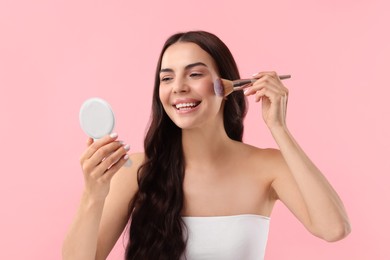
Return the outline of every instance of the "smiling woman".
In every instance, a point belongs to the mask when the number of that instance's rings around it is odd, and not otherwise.
[[[198,127],[205,127],[204,122],[217,119],[222,122],[222,111],[221,107],[222,99],[217,97],[214,93],[213,88],[214,79],[218,77],[218,71],[215,67],[212,57],[195,43],[181,42],[174,44],[167,49],[163,56],[160,73],[160,79],[159,96],[165,111],[173,122],[178,126],[183,129]]]
[[[160,98],[163,102],[163,99],[173,90],[169,88],[176,87],[183,87],[183,85],[179,86],[177,84],[182,84],[176,76],[176,84],[174,86],[174,81],[176,73],[173,69],[161,69],[160,72],[161,77],[160,82],[161,80],[160,87]],[[182,76],[185,81],[187,77],[190,80],[194,80],[199,79],[205,76],[207,72],[202,72],[202,68],[198,68],[203,65],[207,70],[207,65],[201,62],[197,62],[192,64],[186,65],[184,69],[184,75]],[[191,98],[180,99],[174,100],[172,106],[174,107],[181,113],[192,110],[200,104],[199,100]],[[182,91],[177,89],[176,88],[175,92]]]
[[[90,140],[81,160],[85,181],[85,189],[77,215],[64,242],[63,251],[64,259],[105,259],[126,226],[129,225],[129,239],[125,259],[188,259],[193,260],[232,259],[260,260],[264,258],[271,212],[276,201],[280,199],[312,234],[328,241],[336,241],[345,237],[350,231],[348,218],[340,198],[320,171],[303,151],[290,133],[285,120],[287,105],[288,90],[281,82],[276,72],[260,72],[253,76],[253,83],[244,91],[235,91],[226,97],[215,94],[213,83],[217,78],[235,80],[240,78],[236,64],[227,46],[215,35],[202,31],[174,34],[166,41],[157,64],[153,96],[151,121],[144,142],[145,151],[130,156],[133,163],[131,167],[122,167],[127,159],[128,146],[117,140],[117,134],[112,134],[94,142]],[[261,101],[263,118],[280,149],[261,149],[242,142],[243,122],[246,112],[246,96],[254,96],[256,101]]]

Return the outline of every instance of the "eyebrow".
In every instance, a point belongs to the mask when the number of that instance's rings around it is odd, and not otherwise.
[[[187,70],[197,66],[201,66],[208,67],[207,65],[202,62],[198,62],[190,64],[189,64],[185,66],[185,70]],[[164,69],[160,69],[160,73],[165,72],[173,72],[173,69],[167,68],[162,68]]]

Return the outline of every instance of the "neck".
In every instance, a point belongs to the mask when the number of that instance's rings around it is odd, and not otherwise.
[[[227,135],[222,123],[212,128],[204,129],[206,128],[186,129],[182,130],[182,138],[183,150],[186,161],[186,166],[191,168],[191,165],[201,165],[205,166],[214,164],[221,160],[222,156],[222,151],[227,151],[228,148],[232,141]]]

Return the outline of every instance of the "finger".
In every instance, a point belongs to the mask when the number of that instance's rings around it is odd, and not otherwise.
[[[100,174],[105,172],[109,169],[115,164],[129,151],[130,147],[129,145],[124,145],[126,146],[122,146],[117,149],[109,155],[96,167],[96,171]]]
[[[82,154],[80,157],[80,161],[81,163],[86,159],[88,150],[87,148]],[[87,147],[88,147],[93,143],[93,139],[89,137],[86,142]]]
[[[128,154],[126,154],[123,156],[115,163],[108,169],[107,169],[102,177],[105,181],[111,180],[111,179],[115,174],[129,159],[129,158]]]
[[[284,91],[288,92],[288,90],[284,85],[280,78],[279,77],[276,73],[277,72],[262,72],[257,75],[256,77],[259,79],[252,84],[255,85],[260,84],[264,82],[274,85],[274,86],[282,88]]]
[[[262,89],[261,90],[256,92],[255,95],[255,102],[258,102],[263,98],[261,97],[265,96],[265,92],[268,91],[264,88]]]
[[[283,84],[281,80],[277,77],[276,78],[272,76],[269,75],[265,75],[265,76],[259,79],[255,82],[254,81],[253,85],[256,89],[257,86],[268,86],[273,88],[278,89],[284,93],[284,92],[288,92],[288,90]]]
[[[88,145],[86,146],[90,146],[94,141],[93,138],[89,137],[87,140],[86,144]]]
[[[120,149],[123,148],[123,143],[119,141],[116,141],[109,143],[101,147],[88,159],[88,163],[93,167],[94,167],[100,164],[109,158],[109,157]]]
[[[80,161],[84,161],[92,157],[92,156],[98,149],[107,144],[116,140],[118,136],[116,133],[112,133],[112,134],[104,136],[104,137],[98,140],[92,141],[92,142],[86,150],[81,157]]]
[[[253,84],[254,85],[262,83],[265,83],[263,82],[270,84],[279,85],[284,87],[283,83],[282,82],[279,78],[278,75],[272,74],[264,74],[256,80]]]
[[[272,102],[274,102],[274,101],[282,98],[284,96],[282,95],[276,91],[272,89],[268,88],[263,88],[262,90],[258,91],[254,94],[255,96],[255,101],[258,102],[262,99],[264,100],[264,96],[265,97]]]
[[[263,72],[259,72],[252,75],[253,78],[255,78],[259,79],[265,76],[269,76],[276,79],[279,79],[278,74],[274,71],[261,71]]]
[[[281,88],[277,87],[270,85],[272,86],[267,86],[255,92],[257,93],[253,94],[255,95],[255,100],[256,102],[260,101],[261,98],[265,96],[273,102],[274,101],[276,101],[288,96],[288,93]]]
[[[118,149],[123,146],[121,142],[117,141],[110,143],[102,147],[98,150],[96,152],[91,158],[84,160],[81,164],[83,172],[88,175],[93,174],[93,172],[95,172],[97,166],[101,164],[101,163]]]
[[[80,157],[80,162],[83,163],[81,162],[85,161],[87,154],[88,150],[86,149]],[[94,142],[93,139],[94,138],[89,137],[86,142],[87,147],[88,147]]]
[[[273,91],[282,95],[284,95],[287,90],[288,89],[276,82],[265,81],[260,79],[254,83],[251,87],[247,88],[244,92],[244,94],[248,96],[251,95],[252,95],[265,88]]]

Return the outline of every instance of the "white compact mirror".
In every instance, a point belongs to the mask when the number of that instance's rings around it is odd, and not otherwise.
[[[99,139],[106,135],[110,134],[113,130],[115,125],[115,117],[113,112],[108,102],[100,98],[90,98],[83,103],[80,109],[79,116],[80,123],[81,127],[86,134],[92,138]]]

